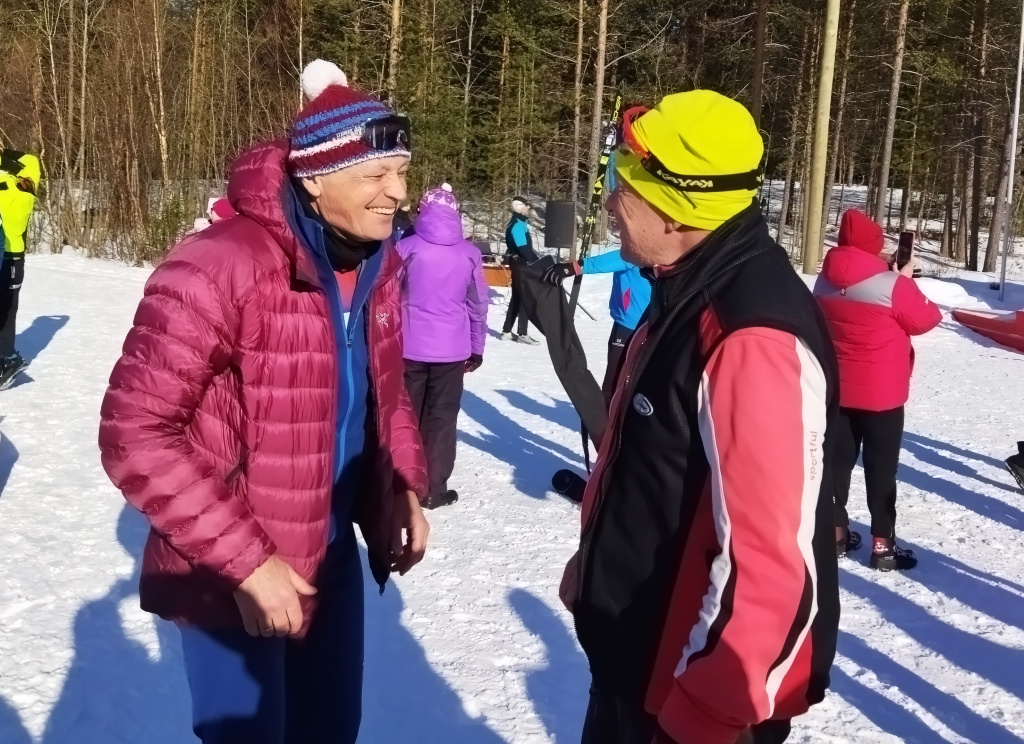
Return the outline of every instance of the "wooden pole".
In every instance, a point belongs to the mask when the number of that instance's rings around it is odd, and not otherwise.
[[[1013,192],[1016,173],[1015,171],[1021,94],[1022,72],[1024,65],[1024,4],[1022,4],[1022,11],[1021,28],[1019,36],[1018,62],[1015,89],[1012,138],[1013,144],[1009,165],[1009,175],[1006,193],[1006,224],[1004,228],[1002,264],[1000,275],[1000,285],[999,298],[1001,302],[1005,299],[1006,267],[1009,249],[1013,238]]]
[[[827,0],[826,16],[820,70],[817,106],[811,162],[811,171],[807,207],[807,219],[804,229],[803,271],[807,274],[817,274],[820,254],[820,236],[829,141],[828,135],[840,11],[840,0]]]

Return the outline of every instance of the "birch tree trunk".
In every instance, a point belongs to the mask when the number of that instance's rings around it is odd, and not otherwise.
[[[401,0],[391,0],[391,15],[389,45],[387,91],[389,103],[394,106],[400,55],[401,33]]]
[[[956,184],[957,176],[957,167],[955,161],[946,190],[945,208],[941,241],[940,246],[940,256],[951,258],[953,254],[954,230],[953,228]]]
[[[469,0],[469,15],[467,49],[465,67],[465,79],[463,89],[463,106],[462,137],[460,163],[460,169],[464,177],[467,170],[467,157],[469,126],[469,116],[474,56],[474,35],[479,11],[478,0]],[[433,46],[434,32],[432,19],[431,28],[431,67],[433,62]]]
[[[924,235],[924,222],[926,213],[931,201],[931,196],[934,186],[934,178],[929,186],[930,168],[926,168],[926,170],[923,182],[925,189],[921,192],[920,197],[917,219],[916,235],[920,238]]]
[[[805,28],[803,36],[802,53],[797,75],[797,86],[794,97],[793,109],[791,115],[790,129],[787,147],[786,173],[783,191],[780,216],[777,229],[776,242],[782,245],[784,240],[792,197],[793,179],[796,156],[796,149],[802,106],[802,94],[807,56],[813,53],[808,44],[810,34],[809,29]]]
[[[877,187],[877,195],[874,212],[875,221],[880,225],[885,217],[886,198],[896,121],[903,61],[906,43],[906,34],[910,3],[911,0],[901,0],[899,19],[893,68],[893,74],[889,97],[888,114],[883,142],[882,156]]]
[[[578,0],[577,33],[577,42],[575,66],[574,96],[573,158],[571,168],[571,200],[574,206],[573,236],[570,260],[576,262],[577,254],[578,222],[574,215],[579,199],[579,173],[580,159],[582,79],[582,68],[585,14],[585,7],[584,0]]]
[[[1004,128],[1003,148],[997,165],[995,201],[991,221],[983,271],[988,272],[995,271],[1000,249],[1003,227],[1006,215],[1006,195],[1009,184],[1009,161],[1014,144],[1012,136],[1012,128],[1013,108],[1009,107]]]
[[[970,241],[970,245],[967,260],[967,270],[977,271],[978,265],[981,221],[981,211],[984,194],[983,172],[984,166],[986,115],[987,108],[982,99],[985,87],[988,38],[988,0],[978,0],[980,48],[978,70],[978,78],[974,87],[973,136],[974,159]]]
[[[601,140],[606,53],[607,45],[607,26],[609,7],[609,0],[600,0],[600,7],[597,54],[595,66],[595,79],[590,148],[588,163],[588,179],[589,189],[592,189],[595,181]]]
[[[970,225],[970,216],[972,187],[974,167],[974,158],[973,149],[966,150],[966,163],[963,176],[960,207],[957,222],[957,231],[954,246],[953,258],[957,261],[965,261],[967,250],[968,237]]]
[[[913,180],[916,152],[917,136],[923,75],[919,75],[917,90],[915,98],[915,107],[910,148],[906,185],[903,191],[901,202],[899,227],[901,232],[906,230],[909,217],[910,202],[912,197]]]
[[[751,112],[756,126],[760,129],[763,100],[763,86],[765,62],[765,54],[767,23],[767,8],[768,0],[757,0],[757,10],[755,30],[755,45],[753,75],[751,91],[752,105]]]

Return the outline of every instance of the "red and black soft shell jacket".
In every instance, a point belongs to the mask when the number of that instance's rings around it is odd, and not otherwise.
[[[829,468],[838,408],[838,369],[826,323],[814,299],[770,234],[760,212],[753,206],[722,226],[682,265],[653,273],[654,292],[647,319],[632,340],[610,410],[610,425],[584,499],[576,627],[597,687],[645,707],[675,741],[732,744],[745,728],[760,721],[794,717],[823,699],[836,646],[839,600]]]

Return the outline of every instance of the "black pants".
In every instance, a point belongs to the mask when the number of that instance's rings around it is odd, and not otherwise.
[[[618,323],[614,323],[608,343],[607,367],[602,385],[602,389],[607,406],[609,405],[614,392],[618,374],[624,359],[626,349],[634,331]]]
[[[904,407],[878,412],[846,408],[840,408],[838,433],[832,470],[837,527],[848,527],[849,519],[846,507],[848,503],[851,475],[862,449],[868,508],[871,515],[871,532],[873,537],[893,537],[895,529],[897,484],[896,480],[904,423]]]
[[[419,418],[419,427],[426,454],[430,487],[429,496],[433,497],[443,494],[447,489],[447,482],[453,472],[456,457],[457,420],[460,409],[466,362],[442,363],[429,363],[405,360],[405,380],[414,411]]]
[[[512,331],[514,322],[518,319],[517,335],[526,335],[528,330],[528,317],[521,300],[522,286],[522,272],[523,260],[518,258],[511,258],[509,262],[512,280],[511,285],[511,293],[508,309],[502,333],[508,333]]]
[[[655,717],[646,712],[642,707],[605,692],[592,688],[584,725],[582,744],[651,744],[659,728]],[[790,732],[790,720],[766,721],[750,730],[755,744],[783,744]]]
[[[15,352],[15,329],[20,290],[24,277],[24,254],[17,254],[5,253],[0,268],[0,359],[10,356]]]

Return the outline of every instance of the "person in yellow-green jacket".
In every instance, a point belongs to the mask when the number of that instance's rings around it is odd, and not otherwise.
[[[0,235],[3,245],[3,259],[0,265],[0,390],[7,388],[27,364],[15,348],[15,326],[19,295],[24,276],[24,255],[28,226],[41,178],[40,162],[36,156],[0,146]]]

